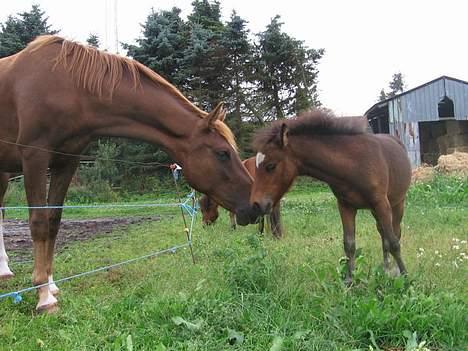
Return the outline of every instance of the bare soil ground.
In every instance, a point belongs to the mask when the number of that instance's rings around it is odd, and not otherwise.
[[[122,235],[121,229],[125,229],[132,224],[136,224],[148,221],[156,221],[160,220],[161,216],[147,216],[143,217],[127,217],[105,218],[78,220],[76,219],[62,220],[60,231],[57,238],[57,242],[56,246],[58,251],[63,250],[71,242],[88,240],[100,236],[106,236],[114,238]],[[4,239],[7,252],[13,262],[26,259],[31,257],[32,245],[32,241],[27,220],[5,219],[4,224]]]

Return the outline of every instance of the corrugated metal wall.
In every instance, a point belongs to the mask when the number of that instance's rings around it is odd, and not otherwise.
[[[389,101],[388,105],[389,113],[389,129],[391,134],[400,138],[407,148],[409,156],[413,166],[419,166],[421,158],[420,153],[419,127],[417,122],[428,121],[439,121],[438,108],[438,104],[445,94],[454,102],[454,109],[455,119],[460,120],[468,120],[468,84],[447,78],[442,78]]]

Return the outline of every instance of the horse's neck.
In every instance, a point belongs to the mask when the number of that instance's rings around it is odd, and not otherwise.
[[[112,101],[104,102],[104,113],[93,121],[93,134],[101,136],[111,136],[126,137],[144,141],[161,146],[177,161],[181,162],[188,147],[187,142],[200,121],[199,112],[195,107],[183,101],[171,92],[154,84],[142,82],[142,88],[135,90],[131,87],[124,86],[117,89]]]

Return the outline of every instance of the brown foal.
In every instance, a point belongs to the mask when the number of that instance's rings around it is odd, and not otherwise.
[[[351,283],[355,260],[355,217],[358,209],[370,209],[376,221],[382,241],[384,269],[389,272],[389,251],[394,258],[401,273],[407,272],[400,251],[401,221],[403,216],[405,196],[410,184],[411,168],[404,146],[398,139],[388,135],[376,135],[367,133],[367,120],[363,117],[337,118],[329,113],[317,110],[292,119],[278,121],[258,133],[254,140],[254,147],[257,152],[257,170],[251,195],[251,203],[255,211],[260,215],[268,213],[290,187],[296,177],[300,175],[307,175],[323,181],[328,184],[336,197],[344,231],[344,248],[347,258],[347,272],[346,281]]]

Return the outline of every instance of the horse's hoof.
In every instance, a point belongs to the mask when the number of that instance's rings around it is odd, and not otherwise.
[[[49,291],[50,291],[52,295],[56,296],[60,293],[60,289],[54,284],[55,285],[50,285],[49,287]]]
[[[0,281],[5,281],[14,277],[14,273],[10,272],[9,273],[5,273],[0,275]]]
[[[59,309],[58,304],[58,302],[57,302],[50,304],[41,306],[37,306],[36,309],[37,313],[41,314],[45,313],[49,314],[53,314],[57,313]]]
[[[344,282],[345,286],[349,288],[350,287],[353,285],[353,279],[349,277],[348,277],[346,278],[345,278]]]
[[[36,307],[36,311],[39,313],[53,313],[57,311],[58,309],[58,301],[51,292],[50,293],[49,287],[43,287],[38,289],[39,291],[39,301]]]

